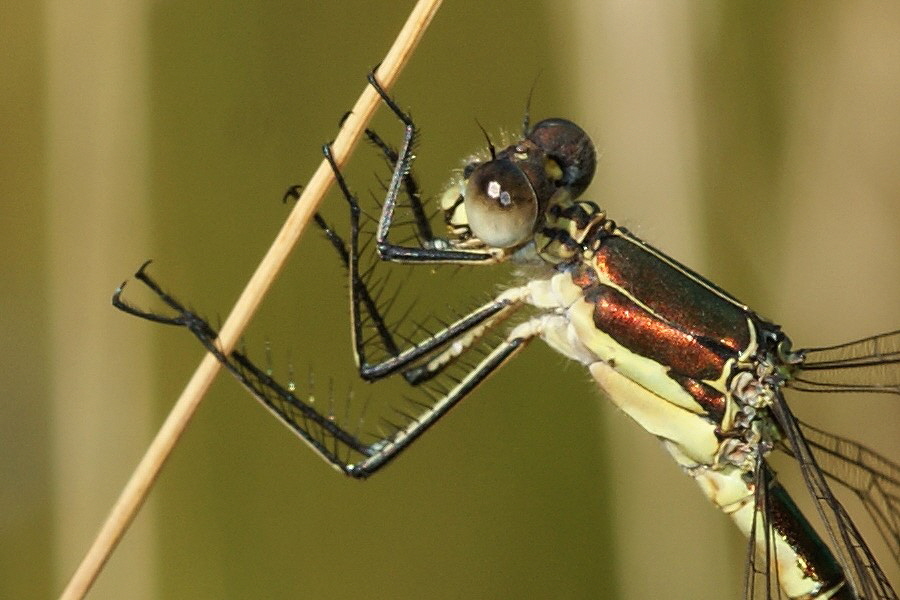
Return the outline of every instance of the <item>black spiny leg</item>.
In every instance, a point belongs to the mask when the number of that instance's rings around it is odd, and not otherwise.
[[[386,194],[376,234],[376,248],[381,259],[395,262],[410,263],[493,264],[497,260],[494,254],[484,251],[450,249],[449,244],[446,240],[423,234],[420,227],[420,233],[423,237],[421,246],[414,247],[391,244],[387,238],[393,221],[397,198],[409,172],[414,158],[413,149],[418,131],[411,117],[402,110],[379,84],[374,73],[370,72],[368,80],[387,106],[404,125],[404,138],[397,156],[392,176]],[[416,202],[412,200],[414,210]]]
[[[323,146],[323,153],[334,171],[336,181],[350,209],[350,241],[348,250],[341,238],[318,216],[317,221],[330,239],[347,266],[350,280],[352,336],[360,377],[370,381],[380,379],[408,369],[413,373],[421,374],[421,368],[412,369],[416,363],[431,356],[445,346],[480,327],[486,330],[508,317],[521,304],[508,298],[497,298],[481,306],[437,333],[403,351],[399,351],[359,271],[359,239],[361,210],[357,199],[350,190],[331,153],[330,145]],[[362,313],[362,306],[370,316],[387,348],[393,356],[381,362],[369,363],[366,358]],[[414,384],[426,380],[420,376],[411,375],[406,379]],[[481,335],[477,335],[463,346],[467,348]],[[451,362],[445,360],[440,363],[442,368]]]
[[[398,455],[494,371],[524,347],[529,340],[541,333],[538,326],[513,333],[487,355],[443,396],[426,405],[420,404],[425,410],[417,415],[402,414],[408,423],[395,426],[390,434],[378,436],[374,443],[366,443],[344,426],[332,411],[322,413],[312,399],[302,400],[239,351],[226,356],[215,343],[218,333],[203,319],[166,293],[145,271],[145,264],[135,276],[158,295],[163,302],[175,311],[175,317],[142,310],[121,300],[124,284],[117,289],[113,297],[113,304],[124,312],[156,322],[188,328],[215,357],[265,406],[329,463],[344,473],[357,478],[365,478],[379,469]],[[460,350],[443,350],[435,360],[445,361],[470,348],[481,330],[489,329],[518,309],[526,299],[527,287],[508,291],[424,342],[375,367],[389,373],[410,365],[418,359],[450,342],[460,342]],[[352,232],[350,251],[351,279],[356,278],[355,237],[358,233],[358,221]],[[355,292],[354,296],[354,317],[358,319],[360,292]]]
[[[435,238],[430,224],[430,220],[425,211],[417,181],[411,169],[403,176],[403,187],[410,202],[410,206],[420,243],[433,243]],[[397,151],[383,140],[376,132],[370,129],[366,129],[365,134],[369,142],[379,149],[392,169],[399,159]]]
[[[195,335],[207,350],[211,353],[261,402],[330,464],[348,474],[353,474],[348,465],[348,458],[351,453],[368,457],[374,453],[370,447],[338,424],[333,414],[323,414],[310,404],[299,399],[290,391],[276,381],[265,371],[259,368],[241,352],[235,351],[228,355],[223,354],[217,343],[218,332],[204,319],[184,306],[160,287],[145,271],[149,261],[136,272],[135,277],[149,288],[170,308],[176,313],[173,317],[140,309],[126,302],[121,297],[126,283],[116,289],[112,299],[113,306],[125,312],[154,322],[185,327]]]
[[[348,475],[361,478],[373,473],[398,455],[497,368],[524,347],[528,341],[540,333],[541,323],[523,329],[517,328],[460,379],[449,378],[453,383],[442,397],[426,396],[426,401],[412,401],[423,411],[412,414],[395,409],[405,422],[391,425],[389,434],[376,434],[365,442],[351,430],[360,427],[355,423],[348,429],[330,407],[324,408],[310,397],[301,400],[293,393],[293,386],[282,386],[241,352],[225,355],[218,347],[216,330],[161,289],[141,268],[136,277],[151,288],[177,314],[170,316],[143,311],[121,300],[122,287],[116,291],[112,302],[121,310],[157,322],[185,327],[261,402],[331,464]],[[447,326],[443,330],[404,350],[399,350],[359,269],[360,208],[331,157],[330,148],[326,147],[325,154],[335,172],[339,186],[351,210],[351,236],[347,245],[319,215],[315,218],[347,267],[350,279],[354,345],[361,376],[372,381],[401,371],[411,383],[420,383],[439,374],[462,354],[470,351],[485,334],[529,301],[527,287],[511,289]],[[487,252],[448,250],[449,243],[433,237],[422,210],[415,179],[409,174],[415,130],[413,123],[387,96],[371,75],[370,80],[385,101],[406,126],[404,145],[396,153],[375,134],[368,136],[389,161],[396,159],[376,237],[380,257],[397,262],[445,262],[487,264],[495,261],[495,256]],[[398,195],[403,185],[410,198],[422,244],[418,247],[394,246],[386,241]],[[365,361],[362,319],[363,310],[369,315],[391,357],[384,361],[370,364]],[[292,187],[284,199],[299,197],[299,187]]]
[[[360,377],[368,381],[378,380],[401,371],[410,384],[417,385],[433,378],[476,342],[489,330],[512,314],[514,307],[509,301],[492,301],[471,312],[430,337],[401,351],[382,314],[359,268],[359,238],[361,209],[358,200],[350,190],[332,155],[330,145],[324,145],[323,153],[333,170],[337,184],[350,208],[351,217],[351,242],[349,248],[343,239],[318,212],[314,216],[315,221],[337,252],[350,276],[352,333],[354,349]],[[403,177],[403,186],[412,208],[417,232],[421,239],[433,240],[430,224],[421,201],[418,184],[412,172],[408,170]],[[366,360],[363,309],[369,317],[375,330],[390,358],[381,362],[371,363]],[[392,165],[398,161],[398,153],[375,132],[367,128],[365,137],[376,146]],[[442,349],[478,327],[483,327],[478,335],[469,335],[461,346],[457,343],[454,349]],[[288,188],[282,200],[297,199],[302,186],[295,185]]]

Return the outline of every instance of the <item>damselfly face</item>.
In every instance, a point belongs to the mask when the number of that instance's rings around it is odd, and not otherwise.
[[[521,249],[534,241],[536,236],[557,219],[560,213],[587,188],[593,177],[596,166],[596,154],[592,141],[580,127],[566,119],[548,119],[535,124],[520,141],[498,152],[490,145],[490,159],[485,161],[473,160],[466,165],[459,180],[450,184],[440,203],[451,238],[451,247],[492,250],[499,256]]]

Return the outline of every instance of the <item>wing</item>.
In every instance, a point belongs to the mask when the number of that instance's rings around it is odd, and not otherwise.
[[[868,463],[855,458],[853,452],[863,448],[854,444],[843,446],[840,439],[832,436],[822,436],[819,431],[812,428],[805,429],[814,437],[813,441],[808,441],[804,435],[804,427],[792,414],[782,395],[778,394],[770,409],[784,435],[788,450],[798,461],[806,485],[815,502],[817,510],[828,533],[835,556],[842,565],[845,575],[858,598],[873,599],[897,599],[898,597],[845,509],[832,492],[826,480],[826,472],[822,470],[811,448],[815,447],[825,455],[842,458],[834,463],[843,465],[867,482],[878,479],[871,474],[881,472],[871,468]],[[863,495],[874,498],[868,502],[873,507],[882,506],[889,521],[897,518],[896,511],[892,516],[888,514],[891,509],[891,502],[879,503],[864,484],[857,487],[867,492]],[[857,489],[852,483],[847,485],[853,490]],[[882,458],[889,465],[896,466]]]
[[[889,548],[896,562],[900,562],[900,465],[895,463],[854,441],[831,434],[805,423],[798,421],[801,431],[809,446],[813,450],[820,469],[833,480],[838,482],[854,493],[862,502]]]
[[[804,359],[787,383],[788,387],[804,391],[825,392],[845,392],[849,391],[876,392],[900,394],[900,330],[889,332],[834,346],[798,350]]]

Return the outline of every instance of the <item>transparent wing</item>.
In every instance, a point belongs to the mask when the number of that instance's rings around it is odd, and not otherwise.
[[[807,428],[815,440],[809,441],[804,437],[803,426],[794,416],[785,402],[783,396],[779,394],[771,406],[772,412],[785,437],[788,449],[798,462],[805,482],[827,531],[835,556],[842,565],[846,577],[859,599],[898,599],[897,595],[845,509],[832,492],[826,480],[826,473],[820,466],[813,452],[813,446],[824,456],[839,457],[829,468],[842,465],[864,481],[874,472],[867,463],[854,456],[854,451],[862,448],[857,445],[843,446],[839,438],[822,434],[817,430]],[[869,500],[870,505],[877,506],[876,500]],[[851,481],[848,487],[856,489]],[[894,513],[891,519],[897,519]]]
[[[788,387],[804,391],[825,392],[880,392],[900,394],[900,330],[889,332],[834,346],[805,349],[797,351],[805,358],[787,383]]]
[[[797,421],[808,444],[815,454],[818,465],[825,474],[851,491],[860,499],[888,546],[895,561],[900,562],[900,465],[895,463],[854,441],[831,434],[805,423]]]

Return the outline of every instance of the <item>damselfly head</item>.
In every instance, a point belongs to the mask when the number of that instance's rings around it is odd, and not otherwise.
[[[491,156],[486,160],[474,160],[465,166],[460,184],[452,186],[442,201],[446,222],[454,238],[468,247],[480,245],[500,249],[514,249],[528,244],[545,224],[549,208],[561,200],[573,200],[586,189],[592,179],[596,165],[596,154],[592,141],[580,127],[565,119],[553,118],[536,123],[522,139],[498,152],[491,147]]]

